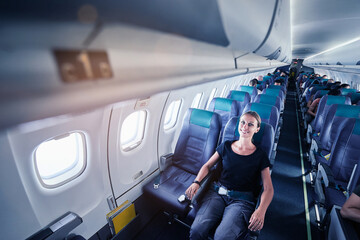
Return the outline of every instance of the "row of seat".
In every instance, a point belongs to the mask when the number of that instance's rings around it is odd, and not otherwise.
[[[307,127],[306,141],[311,144],[309,150],[309,158],[316,172],[314,177],[315,191],[317,198],[316,206],[320,209],[318,219],[324,226],[333,206],[342,206],[356,186],[360,184],[360,166],[360,148],[360,106],[356,105],[352,105],[356,99],[357,93],[350,89],[342,89],[342,96],[328,96],[324,88],[319,86],[312,86],[310,81],[306,81],[302,84],[309,87],[302,90],[298,84],[298,92],[304,96],[304,101],[312,96],[321,97],[315,118]]]
[[[192,108],[188,109],[183,120],[182,128],[173,154],[168,154],[162,157],[161,163],[166,160],[171,163],[163,163],[167,166],[166,168],[160,167],[162,170],[158,176],[152,181],[145,185],[143,189],[145,196],[149,199],[160,205],[163,210],[167,212],[185,219],[193,219],[195,215],[194,210],[190,212],[191,208],[190,201],[184,200],[182,196],[187,188],[191,185],[201,167],[212,155],[219,144],[227,140],[235,140],[239,138],[238,128],[240,116],[243,112],[250,110],[258,112],[262,120],[260,131],[254,135],[254,143],[268,153],[269,157],[273,155],[275,138],[275,131],[278,127],[279,111],[281,107],[281,100],[280,90],[275,92],[280,96],[274,96],[267,94],[257,94],[256,88],[247,86],[240,86],[239,91],[231,91],[227,98],[214,98],[210,104],[208,110],[196,109]],[[254,101],[260,102],[251,102],[250,89],[255,95]],[[277,88],[270,87],[263,90],[272,89],[277,90]],[[279,103],[277,106],[269,105]]]

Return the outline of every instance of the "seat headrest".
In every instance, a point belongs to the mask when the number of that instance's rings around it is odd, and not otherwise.
[[[209,111],[198,109],[190,109],[192,110],[190,118],[190,123],[196,125],[201,126],[207,128],[209,128],[211,124],[211,120],[214,113]]]
[[[339,117],[354,118],[360,118],[360,106],[348,105],[343,104],[339,104],[336,111],[335,116]]]
[[[232,90],[231,92],[230,90],[229,98],[237,101],[244,101],[246,96],[249,95],[249,99],[250,97],[250,96],[248,92],[244,91],[242,91]]]
[[[250,86],[240,86],[240,90],[243,91],[248,92],[251,96],[254,90],[254,87]]]
[[[356,119],[356,121],[354,127],[353,134],[358,135],[360,135],[360,119]]]
[[[262,119],[268,119],[270,118],[271,110],[272,106],[270,105],[259,103],[252,103],[250,109],[258,113]]]
[[[344,104],[346,100],[346,97],[344,96],[335,96],[329,95],[327,96],[326,105],[337,104]]]
[[[214,105],[214,110],[220,110],[228,112],[231,112],[232,105],[234,101],[235,100],[224,98],[214,98],[213,101],[215,102]]]
[[[358,90],[354,89],[348,89],[344,88],[342,89],[341,90],[341,95],[346,95],[351,92],[355,92]]]
[[[275,105],[277,100],[277,97],[273,95],[265,94],[261,94],[257,96],[259,97],[259,103],[269,104],[271,105]]]

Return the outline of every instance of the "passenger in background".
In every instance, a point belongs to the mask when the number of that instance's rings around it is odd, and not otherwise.
[[[249,85],[250,86],[252,86],[256,88],[259,95],[262,91],[257,88],[257,85],[258,85],[258,80],[254,78],[255,79],[250,80]]]
[[[350,89],[350,85],[346,83],[340,85],[340,89]]]
[[[277,79],[276,81],[275,79],[274,85],[278,86],[282,86],[283,85],[283,81],[281,79]]]
[[[200,206],[190,231],[190,239],[208,239],[209,232],[219,221],[220,223],[215,232],[214,239],[247,239],[250,234],[249,230],[254,231],[262,230],[264,224],[265,214],[269,205],[272,200],[274,192],[269,170],[270,164],[269,160],[265,152],[261,149],[255,146],[252,142],[253,135],[260,130],[261,118],[256,112],[248,111],[241,116],[238,129],[240,136],[238,140],[234,141],[227,141],[219,145],[214,154],[201,168],[193,184],[186,190],[186,194],[189,199],[193,197],[200,187],[200,183],[209,172],[212,167],[218,164],[220,174],[218,181],[214,182],[201,201]],[[256,204],[256,199],[259,195],[261,190],[261,179],[263,184],[263,189],[259,206],[255,210]]]
[[[358,185],[354,190],[353,192],[347,200],[342,207],[340,212],[343,218],[346,218],[356,222],[360,223],[360,185]]]
[[[321,99],[322,98],[317,98],[311,102],[311,104],[309,104],[310,102],[309,100],[308,107],[309,106],[305,116],[305,119],[308,124],[316,117],[317,110],[319,103]],[[328,93],[328,95],[338,96],[341,93],[339,89],[331,89]]]
[[[330,88],[334,83],[334,78],[333,80],[332,78],[328,80],[325,86],[326,86],[326,88],[330,89]]]

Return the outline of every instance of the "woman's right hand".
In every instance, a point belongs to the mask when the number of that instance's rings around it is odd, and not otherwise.
[[[200,186],[196,183],[192,183],[189,187],[185,192],[185,193],[187,197],[187,198],[191,200],[198,190]]]

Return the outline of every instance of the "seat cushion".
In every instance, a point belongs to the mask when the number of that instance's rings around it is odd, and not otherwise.
[[[152,200],[157,202],[161,202],[161,207],[167,210],[180,216],[184,216],[188,213],[189,209],[189,201],[185,201],[181,203],[178,201],[178,197],[185,193],[186,189],[191,185],[194,180],[196,176],[181,169],[173,165],[168,168],[160,174],[160,178],[158,181],[159,185],[157,189],[154,188],[154,181],[149,182],[144,188],[144,194]]]

